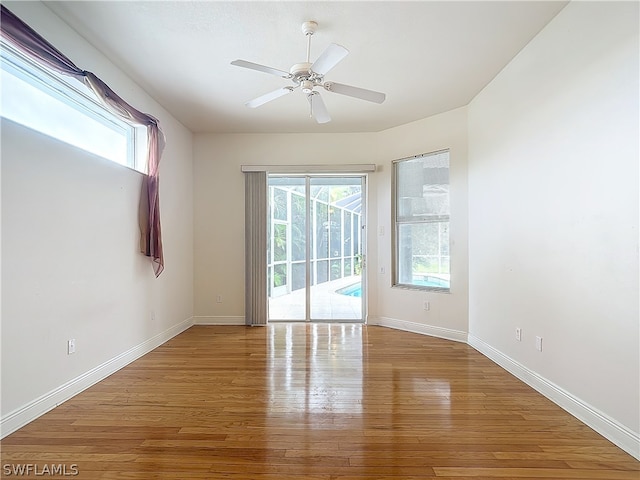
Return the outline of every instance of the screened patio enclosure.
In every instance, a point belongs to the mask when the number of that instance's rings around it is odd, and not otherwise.
[[[361,281],[363,250],[363,176],[282,176],[270,175],[268,181],[267,258],[267,281],[269,308],[269,320],[324,321],[362,321],[364,295]]]

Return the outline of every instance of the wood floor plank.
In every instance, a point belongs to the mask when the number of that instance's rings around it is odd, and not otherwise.
[[[265,328],[195,326],[1,441],[1,459],[3,465],[76,465],[79,474],[74,478],[97,480],[148,479],[355,480],[472,479],[640,479],[640,463],[467,345],[379,327],[344,324],[271,324]]]
[[[474,478],[477,476],[485,476],[489,478],[498,478],[519,479],[523,478],[536,479],[567,479],[590,480],[637,480],[638,476],[636,472],[613,470],[604,471],[600,470],[574,469],[540,468],[506,468],[456,467],[439,467],[434,469],[436,472],[436,478],[443,476],[454,478]]]

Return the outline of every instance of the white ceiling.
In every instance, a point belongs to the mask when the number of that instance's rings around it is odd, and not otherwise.
[[[226,1],[62,1],[46,2],[47,6],[120,67],[175,117],[194,132],[373,132],[404,124],[465,105],[566,5],[566,1],[473,1],[469,2],[447,1],[360,1],[350,2]],[[320,90],[333,121],[322,125],[309,118],[309,104],[300,89],[255,109],[244,107],[246,101],[292,83],[279,77],[230,65],[231,60],[242,59],[288,71],[292,65],[306,60],[306,39],[300,29],[305,20],[314,20],[320,25],[312,39],[311,62],[332,42],[349,48],[350,54],[324,77],[328,80],[386,93],[386,102],[378,104]]]

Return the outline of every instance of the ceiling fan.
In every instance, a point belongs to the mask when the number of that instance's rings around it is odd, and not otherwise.
[[[324,76],[342,60],[350,52],[344,47],[337,44],[330,44],[318,58],[311,64],[310,59],[311,38],[319,25],[314,21],[307,21],[302,24],[302,32],[307,38],[307,51],[306,62],[294,64],[288,72],[274,68],[239,59],[231,62],[232,65],[251,69],[278,76],[292,81],[295,86],[286,86],[258,97],[245,103],[249,108],[255,108],[292,92],[299,87],[307,97],[311,110],[311,116],[319,123],[326,123],[332,120],[319,93],[314,87],[321,87],[330,92],[349,96],[376,103],[384,102],[386,95],[383,93],[343,84],[324,81]]]

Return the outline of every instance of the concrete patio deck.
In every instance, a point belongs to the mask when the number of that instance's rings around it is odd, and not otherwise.
[[[340,321],[342,320],[357,321],[363,321],[362,298],[335,293],[338,289],[361,282],[361,276],[351,276],[340,279],[312,286],[310,290],[311,296],[311,320],[317,320]],[[300,289],[284,295],[269,299],[269,321],[305,321],[305,289]]]

